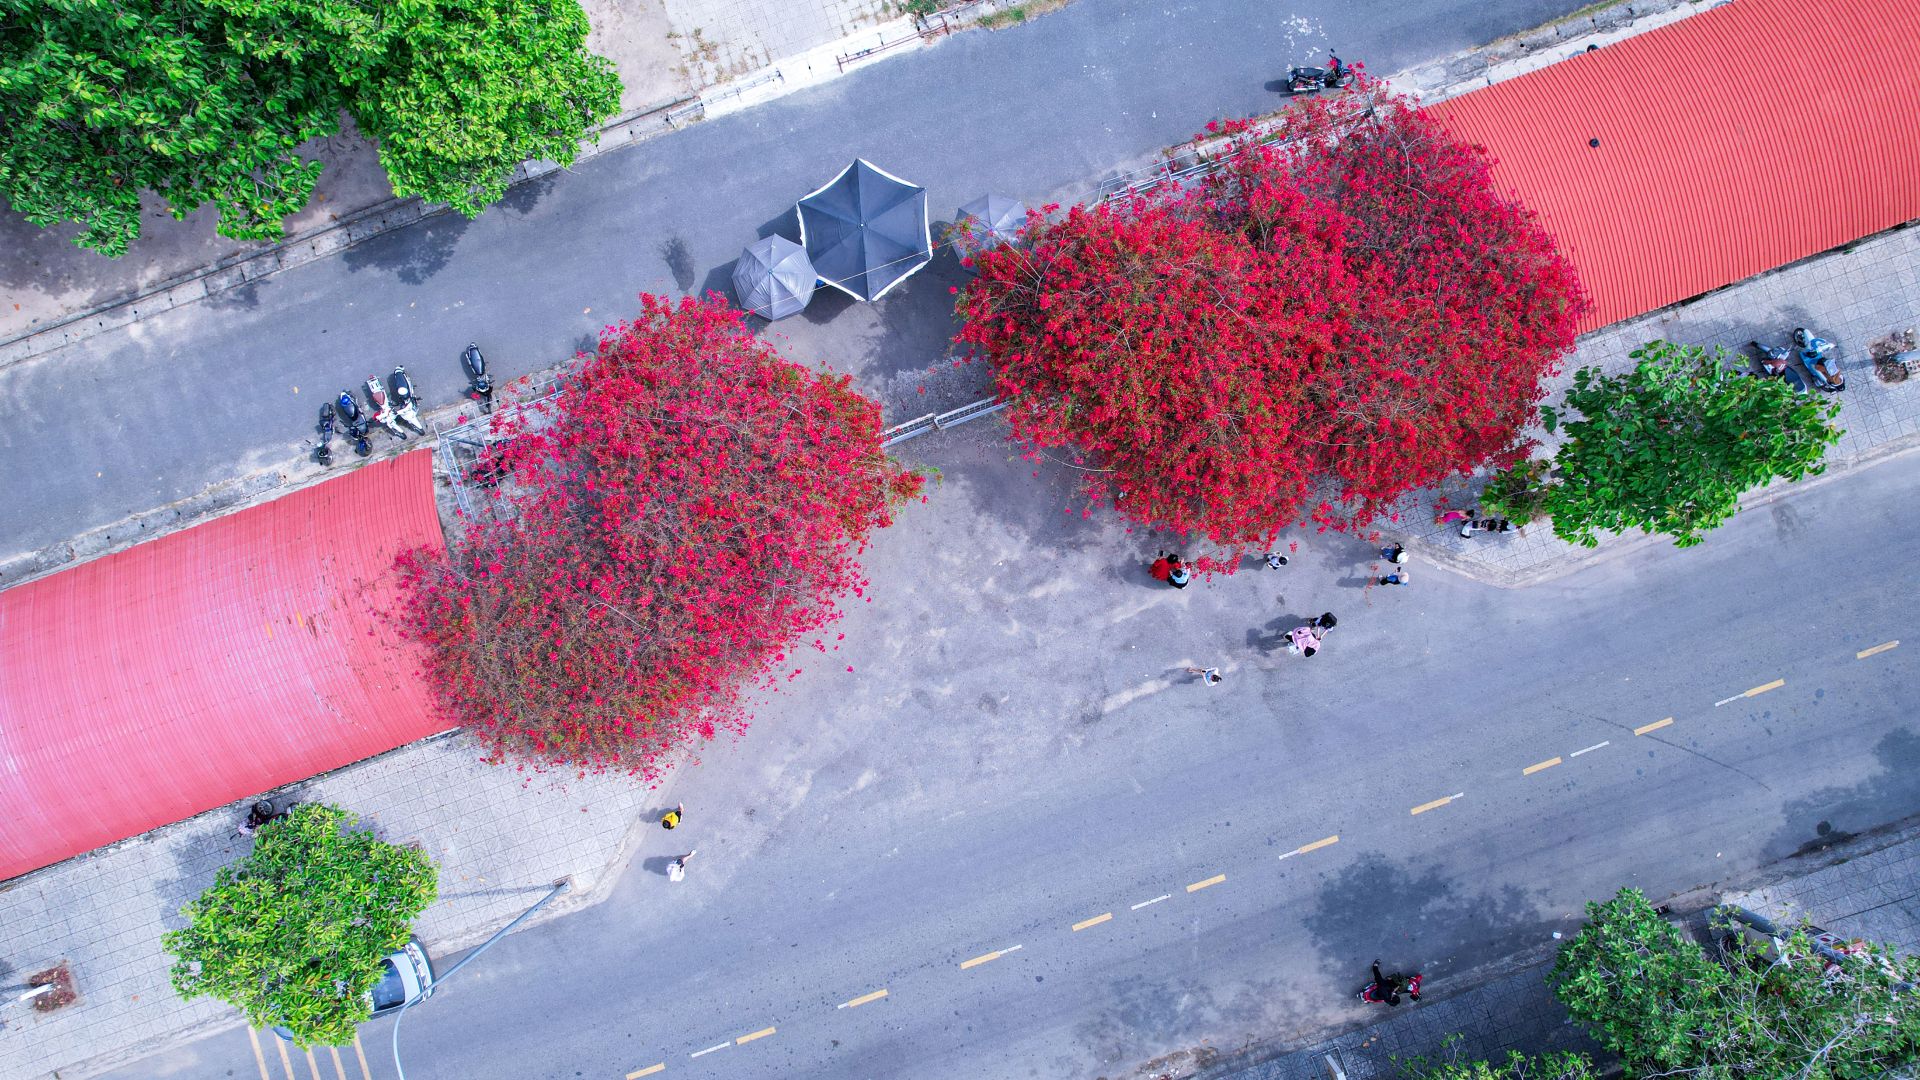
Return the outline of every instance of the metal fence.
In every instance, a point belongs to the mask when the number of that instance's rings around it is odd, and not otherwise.
[[[995,397],[979,400],[943,413],[927,414],[883,431],[881,445],[884,449],[936,431],[944,430],[1001,411],[1011,403],[1008,399]]]
[[[489,456],[491,448],[502,439],[494,434],[501,426],[516,431],[527,427],[536,407],[557,397],[566,390],[566,374],[557,373],[540,380],[518,383],[519,393],[512,401],[497,405],[492,414],[480,416],[479,421],[443,427],[437,419],[428,419],[436,444],[434,450],[437,465],[448,480],[455,503],[463,517],[473,518],[477,507],[486,506],[490,512],[494,500],[478,498],[471,471]]]

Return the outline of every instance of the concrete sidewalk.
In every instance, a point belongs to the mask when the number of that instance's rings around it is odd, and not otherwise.
[[[71,966],[79,996],[74,1004],[45,1015],[17,1007],[0,1016],[0,1077],[84,1077],[134,1059],[172,1042],[242,1023],[239,1013],[218,1000],[181,1001],[169,984],[170,958],[160,949],[161,934],[184,925],[178,909],[212,883],[217,870],[245,854],[252,841],[237,832],[244,805],[211,812],[14,880],[0,890],[0,926],[7,928],[0,958],[0,984],[11,984],[63,960]],[[482,765],[480,747],[458,733],[417,743],[274,793],[275,799],[334,803],[356,813],[390,843],[419,843],[440,867],[440,898],[418,920],[416,932],[435,956],[470,948],[541,897],[554,879],[572,874],[575,886],[535,917],[541,922],[596,902],[669,802],[662,794],[623,778],[535,777],[512,768]]]
[[[1718,345],[1741,356],[1749,339],[1783,345],[1793,328],[1803,326],[1836,343],[1848,389],[1831,396],[1842,404],[1838,422],[1846,433],[1829,453],[1827,477],[1844,476],[1847,470],[1920,446],[1920,377],[1889,383],[1877,375],[1868,347],[1893,332],[1920,325],[1920,229],[1902,227],[1770,272],[1685,303],[1588,334],[1581,339],[1562,376],[1552,382],[1546,403],[1557,402],[1579,366],[1596,365],[1608,371],[1626,371],[1635,364],[1628,354],[1650,340],[1665,339],[1687,344]],[[1406,500],[1398,524],[1384,524],[1383,532],[1406,539],[1423,559],[1504,587],[1537,584],[1599,560],[1627,556],[1649,544],[1666,545],[1671,541],[1638,533],[1618,536],[1591,550],[1558,540],[1544,521],[1507,535],[1460,538],[1456,525],[1434,525],[1437,506],[1473,507],[1485,477],[1443,487]],[[1790,526],[1792,509],[1779,501],[1797,486],[1778,482],[1743,499],[1743,513],[1771,507]],[[1537,427],[1532,435],[1549,447],[1558,440]]]
[[[1563,1050],[1584,1051],[1603,1063],[1611,1060],[1568,1016],[1547,985],[1554,949],[1550,941],[1526,968],[1455,995],[1432,983],[1418,1006],[1404,1004],[1387,1020],[1305,1048],[1284,1051],[1274,1048],[1242,1052],[1192,1075],[1201,1080],[1329,1080],[1329,1061],[1342,1067],[1348,1080],[1387,1080],[1401,1074],[1398,1062],[1413,1058],[1436,1060],[1502,1059],[1510,1049],[1529,1054]],[[1879,941],[1907,955],[1920,954],[1920,825],[1911,821],[1861,837],[1835,838],[1835,845],[1808,852],[1766,870],[1761,882],[1742,883],[1732,891],[1708,890],[1672,900],[1696,934],[1704,928],[1707,911],[1719,904],[1739,905],[1788,925],[1805,918],[1843,938]]]

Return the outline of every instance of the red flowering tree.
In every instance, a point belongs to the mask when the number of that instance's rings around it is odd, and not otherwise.
[[[608,329],[567,390],[514,427],[502,449],[511,478],[496,492],[497,512],[469,522],[450,562],[420,552],[403,560],[412,597],[410,629],[428,647],[433,678],[453,719],[477,732],[499,758],[654,775],[662,753],[745,725],[744,692],[771,683],[790,652],[836,617],[835,598],[866,585],[855,559],[871,529],[889,524],[892,508],[918,493],[921,479],[888,459],[879,448],[880,408],[849,387],[849,379],[795,366],[753,336],[722,300],[668,302],[643,294],[641,318]]]
[[[1140,524],[1206,537],[1219,551],[1201,565],[1226,566],[1303,519],[1338,528],[1363,527],[1413,489],[1521,454],[1520,435],[1541,396],[1540,384],[1570,347],[1584,300],[1570,267],[1528,211],[1496,190],[1484,151],[1457,141],[1408,101],[1371,88],[1365,93],[1298,105],[1263,135],[1233,124],[1216,170],[1197,189],[1164,188],[1126,202],[1074,209],[1056,221],[1034,215],[1025,245],[996,248],[973,259],[978,275],[960,299],[961,339],[993,363],[1015,437],[1042,447],[1069,447],[1091,461],[1087,492]]]

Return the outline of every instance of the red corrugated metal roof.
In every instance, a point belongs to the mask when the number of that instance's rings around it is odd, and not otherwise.
[[[1913,0],[1737,0],[1733,3],[1433,106],[1456,133],[1486,146],[1498,160],[1495,177],[1537,210],[1577,267],[1596,304],[1582,331],[1628,318],[1920,217],[1920,4]]]
[[[419,451],[0,593],[0,852],[0,880],[392,748],[436,732],[427,692],[414,678],[419,656],[380,615],[394,599],[393,558],[401,549],[443,543],[434,501],[430,453]]]

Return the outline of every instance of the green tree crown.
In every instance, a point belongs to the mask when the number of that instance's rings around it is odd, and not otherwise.
[[[384,958],[410,940],[412,922],[437,896],[437,868],[421,850],[386,843],[357,828],[355,818],[337,807],[305,803],[259,830],[251,854],[219,872],[213,885],[181,910],[189,926],[166,934],[162,945],[175,958],[171,974],[174,988],[185,1000],[208,995],[240,1008],[254,1027],[285,1026],[301,1045],[348,1043],[357,1024],[371,1016],[370,992],[382,976]]]
[[[586,16],[573,0],[0,0],[0,193],[34,225],[78,222],[77,245],[118,257],[140,233],[140,195],[151,190],[180,218],[209,203],[219,210],[219,234],[243,241],[280,238],[283,218],[307,204],[322,167],[297,153],[303,142],[337,132],[343,111],[376,143],[396,193],[446,202],[471,217],[502,194],[515,166],[531,157],[571,164],[580,140],[617,108],[621,88],[610,61],[585,51]]]
[[[1912,991],[1920,966],[1875,945],[1843,964],[1832,964],[1816,953],[1804,929],[1793,932],[1776,958],[1734,948],[1723,963],[1667,922],[1638,890],[1623,889],[1613,900],[1588,905],[1589,924],[1560,950],[1550,980],[1569,1013],[1601,1044],[1624,1060],[1629,1077],[1682,1076],[1702,1080],[1821,1080],[1880,1077],[1920,1052],[1920,1002]]]
[[[1630,354],[1638,363],[1631,371],[1612,375],[1590,366],[1577,371],[1561,409],[1542,407],[1543,422],[1551,432],[1567,414],[1566,440],[1553,459],[1552,477],[1542,485],[1512,470],[1490,482],[1488,504],[1500,513],[1511,507],[1523,516],[1536,511],[1550,514],[1557,537],[1589,547],[1597,546],[1600,532],[1636,528],[1673,537],[1677,547],[1693,546],[1736,511],[1741,494],[1780,478],[1792,482],[1823,471],[1824,452],[1844,434],[1835,424],[1839,403],[1792,390],[1779,380],[1755,378],[1728,364],[1724,351],[1655,340]]]

